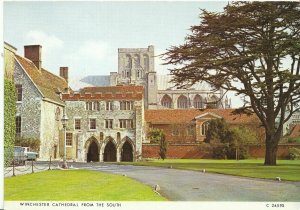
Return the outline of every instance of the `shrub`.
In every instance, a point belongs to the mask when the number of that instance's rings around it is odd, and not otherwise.
[[[228,145],[229,144],[221,143],[213,143],[212,146],[212,154],[213,158],[218,159],[227,159]]]
[[[168,145],[166,139],[165,140],[165,136],[163,133],[160,140],[160,149],[159,153],[160,157],[164,160],[166,158],[167,148]]]
[[[300,159],[300,149],[293,147],[291,149],[290,147],[288,151],[289,153],[289,159],[291,160],[295,160]]]
[[[16,137],[15,145],[25,147],[30,147],[31,150],[34,151],[38,152],[40,147],[40,140],[38,139],[32,138],[28,138],[18,137],[17,139]]]
[[[292,138],[288,138],[288,143],[300,143],[300,137],[290,137]]]

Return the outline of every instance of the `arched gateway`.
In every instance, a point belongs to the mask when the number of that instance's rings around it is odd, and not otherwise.
[[[94,141],[92,141],[89,146],[87,156],[87,162],[99,162],[99,149],[97,143]]]
[[[132,145],[128,142],[130,141],[126,141],[123,145],[121,155],[121,161],[132,162],[133,160],[133,150]]]
[[[110,140],[106,145],[104,151],[104,161],[111,162],[116,162],[117,158],[116,156],[117,152],[115,144]]]

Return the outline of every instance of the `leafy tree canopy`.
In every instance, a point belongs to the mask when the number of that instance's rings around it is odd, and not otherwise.
[[[226,90],[234,91],[239,95],[246,97],[244,109],[251,108],[259,118],[266,131],[266,146],[265,165],[276,165],[276,154],[284,123],[290,118],[293,113],[299,110],[300,90],[300,2],[233,2],[224,8],[224,12],[216,13],[202,10],[200,24],[191,27],[192,34],[187,36],[185,44],[170,47],[163,56],[166,65],[171,64],[177,66],[171,70],[171,74],[175,76],[173,82],[180,86],[185,86],[200,81],[206,81],[216,88],[222,88]]]

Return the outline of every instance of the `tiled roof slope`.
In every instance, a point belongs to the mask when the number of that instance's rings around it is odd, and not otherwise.
[[[300,124],[295,124],[293,128],[292,127],[291,135],[290,133],[289,137],[300,137]]]
[[[81,89],[79,93],[63,94],[62,96],[63,100],[67,101],[88,100],[142,100],[144,91],[143,86],[109,86],[107,87],[86,87],[82,89]]]
[[[144,93],[143,86],[135,86],[131,85],[133,86],[105,86],[91,87],[87,87],[83,88],[78,92],[83,93],[113,93],[111,94],[120,93]]]
[[[69,87],[65,79],[55,75],[44,69],[38,70],[34,64],[33,63],[33,62],[28,59],[22,57],[18,55],[15,56],[17,60],[21,65],[30,77],[32,80],[37,86],[44,96],[44,97],[59,103],[63,103],[56,91],[59,87],[60,91],[64,91],[64,90]]]
[[[157,110],[145,110],[145,121],[154,124],[169,124],[184,123],[188,123],[195,119],[198,116],[207,113],[213,113],[218,115],[225,119],[228,123],[233,124],[256,124],[260,123],[258,117],[254,114],[248,115],[250,114],[237,114],[233,113],[234,109],[206,109],[202,110],[196,109],[161,109]]]

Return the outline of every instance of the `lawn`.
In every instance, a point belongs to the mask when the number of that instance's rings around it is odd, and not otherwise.
[[[127,177],[100,172],[81,170],[66,170],[62,171],[58,170],[51,170],[53,171],[48,171],[7,178],[4,179],[4,193],[6,201],[26,200],[39,201],[120,201],[164,201],[165,199],[154,192],[150,187]]]
[[[263,160],[238,160],[240,161],[232,160],[216,160],[194,159],[166,159],[164,160],[154,160],[141,162],[129,163],[124,164],[129,164],[149,166],[170,167],[180,169],[194,170],[198,170],[202,171],[204,168],[207,173],[217,173],[233,175],[249,177],[269,179],[274,179],[279,176],[283,180],[296,181],[300,181],[300,160],[277,160],[277,166],[263,166]]]

